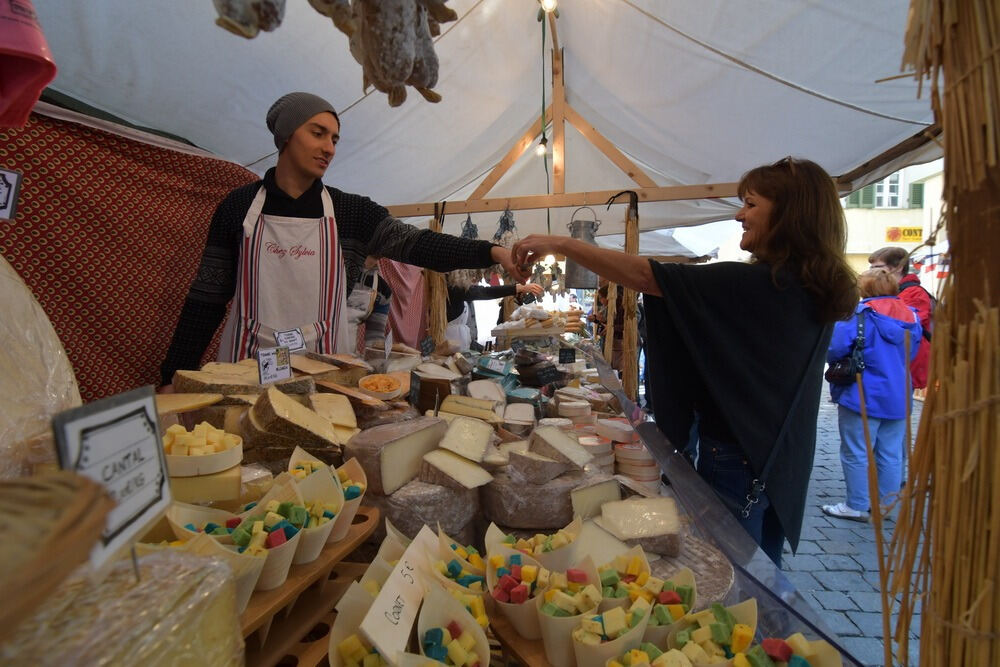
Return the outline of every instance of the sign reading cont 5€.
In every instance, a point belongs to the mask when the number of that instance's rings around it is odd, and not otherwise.
[[[886,242],[895,243],[920,243],[923,239],[923,228],[918,226],[916,227],[903,227],[895,226],[886,228],[886,233],[885,238]]]

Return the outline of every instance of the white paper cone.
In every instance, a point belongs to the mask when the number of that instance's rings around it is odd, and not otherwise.
[[[328,543],[340,541],[347,535],[363,499],[367,488],[367,478],[356,458],[352,457],[340,467],[346,471],[350,480],[364,482],[364,490],[359,497],[351,500],[345,500],[342,510],[335,519],[333,528],[328,539]],[[340,486],[339,478],[335,478]]]
[[[681,618],[676,622],[664,625],[647,625],[643,638],[643,642],[650,642],[659,647],[666,646],[669,635],[675,624],[679,622],[683,622]],[[691,609],[697,608],[697,590],[693,572],[689,568],[685,567],[679,570],[668,579],[676,585],[690,586],[692,589],[692,600]]]
[[[597,604],[591,609],[577,615],[565,617],[554,617],[542,613],[541,608],[544,603],[544,595],[536,596],[536,608],[546,657],[553,667],[572,667],[575,663],[575,655],[573,647],[572,632],[579,624],[582,617],[586,614],[595,614],[597,610]],[[587,572],[587,583],[593,583],[600,591],[600,580],[592,560],[588,556],[574,567]]]
[[[203,533],[188,530],[185,525],[190,523],[198,527],[204,527],[205,523],[212,522],[224,526],[228,520],[237,516],[223,510],[184,503],[175,502],[166,510],[166,518],[176,538],[180,540],[191,540]],[[220,536],[208,536],[222,544],[233,544],[231,534]]]
[[[476,640],[475,649],[481,667],[488,667],[490,660],[490,654],[489,645],[484,631],[468,611],[463,604],[442,588],[431,584],[426,593],[417,620],[417,636],[421,652],[423,654],[423,636],[430,629],[436,627],[445,627],[452,621],[457,622],[463,630],[471,633]]]
[[[630,629],[622,636],[599,645],[586,645],[573,639],[573,646],[577,667],[604,667],[607,661],[615,658],[640,645],[648,622],[648,613],[635,627]]]
[[[359,583],[355,582],[350,585],[336,605],[337,615],[330,633],[328,652],[328,659],[331,667],[342,667],[344,663],[337,648],[342,641],[352,634],[357,633],[360,624],[375,600]]]
[[[242,614],[246,607],[259,579],[261,573],[266,562],[266,556],[255,556],[238,552],[235,546],[225,546],[220,544],[207,535],[201,534],[196,538],[186,543],[182,548],[187,551],[221,559],[228,563],[234,574],[236,587],[237,611]]]
[[[504,542],[504,540],[507,536],[495,523],[491,522],[486,530],[484,538],[485,548],[488,553],[496,546],[510,546]]]
[[[541,594],[541,589],[537,589],[532,597],[524,603],[516,604],[497,601],[492,595],[498,581],[496,574],[496,569],[489,565],[489,556],[500,555],[506,559],[515,554],[520,555],[522,559],[522,565],[532,565],[539,566],[539,562],[532,557],[505,546],[494,546],[493,550],[487,554],[487,570],[486,575],[488,592],[493,605],[511,624],[519,635],[525,639],[536,640],[541,638],[541,632],[539,622],[539,617],[533,597]]]
[[[377,584],[380,590],[392,572],[393,567],[381,559],[375,558],[366,570],[359,582],[363,584],[370,580],[374,580]]]
[[[260,514],[270,501],[276,500],[280,503],[285,502],[290,502],[297,505],[303,505],[302,497],[295,479],[287,473],[281,473],[276,477],[270,490],[250,509],[243,512],[239,516],[244,519],[250,516]]]
[[[256,586],[255,590],[262,591],[271,590],[280,586],[284,583],[302,535],[301,529],[289,540],[277,547],[267,549],[267,557]]]
[[[466,559],[461,557],[455,550],[451,548],[452,543],[461,546],[465,546],[448,536],[438,524],[439,547],[440,548],[438,557],[446,563],[454,559],[466,570],[480,575],[484,574],[484,569],[473,565]]]
[[[344,503],[343,494],[339,485],[334,479],[332,471],[328,467],[317,471],[298,482],[299,491],[306,505],[316,503],[332,504],[337,510],[338,515],[343,509]],[[314,527],[310,526],[301,530],[301,538],[297,551],[293,560],[293,564],[302,564],[311,562],[317,558],[326,544],[329,536],[334,526],[334,519]]]
[[[751,598],[726,608],[734,617],[737,623],[745,624],[751,628],[751,633],[755,633],[758,613],[756,598]],[[667,648],[676,648],[676,634],[683,630],[697,628],[699,624],[688,615],[671,625],[665,646]],[[724,660],[720,665],[728,664]]]
[[[385,520],[385,524],[387,536],[392,538],[405,552],[405,547],[408,547],[412,540],[392,524],[390,520],[386,516]]]
[[[553,572],[563,572],[578,560],[577,547],[577,539],[582,529],[582,522],[579,517],[575,517],[572,522],[562,529],[573,538],[568,544],[548,552],[531,555],[542,565]]]
[[[641,559],[640,572],[644,572],[648,575],[650,572],[650,567],[644,551],[641,546],[637,545],[629,549],[630,550],[621,556],[629,560],[637,556]],[[599,611],[603,612],[616,607],[626,607],[630,605],[632,601],[628,596],[624,598],[603,598],[599,607]],[[605,565],[612,565],[612,563],[608,563]]]

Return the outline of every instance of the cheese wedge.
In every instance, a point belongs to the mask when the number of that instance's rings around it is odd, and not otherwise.
[[[493,482],[493,476],[481,467],[465,458],[445,449],[436,449],[424,455],[421,469],[418,479],[423,482],[462,489],[472,489]]]
[[[441,442],[440,447],[455,453],[477,463],[482,461],[488,447],[494,434],[493,428],[482,420],[465,417],[460,417],[451,421],[444,437]]]
[[[339,446],[341,442],[329,421],[321,417],[313,410],[296,402],[272,386],[261,396],[250,410],[254,415],[258,423],[268,431],[291,438],[300,440],[302,445],[313,444],[323,446]]]
[[[582,469],[585,465],[593,460],[593,456],[572,436],[556,426],[540,426],[532,433],[530,450],[544,456],[570,464],[574,468]]]
[[[357,434],[346,443],[344,450],[344,458],[356,457],[367,477],[369,491],[373,494],[389,495],[418,476],[425,454],[437,448],[447,429],[447,422],[431,417],[423,417],[414,420],[372,427]]]
[[[465,396],[460,396],[452,394],[445,397],[440,406],[440,411],[472,417],[480,419],[492,424],[500,423],[501,420],[494,411],[492,402]]]
[[[315,375],[331,371],[336,371],[339,367],[320,360],[313,359],[301,354],[294,354],[290,355],[290,365],[295,371],[309,375]]]
[[[156,394],[155,399],[157,414],[181,413],[192,411],[212,405],[222,400],[223,395],[218,393],[171,393],[167,394]]]
[[[516,479],[518,478],[537,485],[545,484],[570,468],[567,463],[549,458],[530,451],[522,452],[513,451],[509,453],[508,473]]]
[[[334,425],[344,426],[353,429],[357,428],[357,419],[353,408],[347,396],[341,394],[327,393],[309,395],[310,406],[315,412],[329,421]]]
[[[587,483],[571,491],[571,498],[574,514],[584,519],[601,515],[601,508],[604,504],[621,500],[621,491],[618,481],[610,477],[596,477]]]

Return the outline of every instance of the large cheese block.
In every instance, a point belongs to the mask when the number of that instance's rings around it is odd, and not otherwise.
[[[173,500],[193,504],[233,500],[239,500],[241,496],[241,466],[237,465],[233,467],[214,474],[185,477],[170,477],[170,484]]]
[[[504,412],[505,421],[525,422],[534,424],[535,420],[535,409],[533,405],[526,403],[514,403],[506,406]]]
[[[155,399],[156,409],[158,414],[182,413],[196,410],[210,406],[222,400],[222,394],[216,393],[167,393],[165,394],[156,394]]]
[[[474,462],[481,462],[494,435],[494,429],[484,421],[467,417],[459,417],[450,421],[447,431],[440,444],[441,448],[449,450]]]
[[[316,385],[320,391],[337,393],[347,396],[353,406],[357,409],[362,408],[372,408],[376,410],[389,410],[389,405],[385,402],[371,396],[357,389],[334,382],[325,380],[317,380]]]
[[[560,400],[558,404],[558,414],[562,417],[574,417],[589,416],[591,413],[591,407],[588,402],[580,401]]]
[[[592,461],[593,457],[574,437],[558,427],[550,426],[540,426],[532,433],[531,442],[531,450],[537,453],[550,458],[568,463],[573,467],[581,469],[588,463]]]
[[[228,376],[238,376],[243,377],[252,382],[259,382],[259,372],[257,364],[253,359],[247,359],[240,362],[209,362],[202,366],[200,370],[206,373]]]
[[[574,514],[584,519],[601,515],[601,508],[605,503],[621,500],[621,490],[618,481],[609,476],[594,476],[571,492],[571,501],[573,506]]]
[[[374,494],[389,495],[419,475],[424,455],[437,448],[447,429],[447,423],[443,420],[431,417],[422,417],[414,420],[373,427],[360,432],[345,444],[345,458],[356,457],[367,475],[369,493]]]
[[[529,446],[530,444],[528,440],[516,440],[499,444],[497,447],[501,457],[505,458],[505,465],[509,460],[509,456],[511,452],[525,452],[529,450]]]
[[[462,375],[445,367],[431,362],[423,362],[416,367],[416,372],[431,377],[436,377],[449,380],[458,379]]]
[[[207,422],[214,427],[236,435],[241,435],[241,420],[247,410],[247,406],[235,405],[212,405],[190,412],[189,417],[191,423]]]
[[[635,443],[617,443],[614,447],[616,460],[620,462],[636,465],[655,464],[655,459],[640,441]]]
[[[367,361],[355,356],[344,354],[327,354],[307,351],[303,354],[308,358],[324,362],[340,368],[359,368],[371,373],[374,369]]]
[[[611,419],[599,419],[596,424],[595,430],[598,435],[609,439],[615,442],[628,443],[638,441],[638,435],[632,427],[632,426],[622,421]]]
[[[247,410],[241,419],[240,427],[240,434],[243,439],[244,451],[259,447],[285,447],[294,448],[299,442],[289,437],[269,432],[257,419],[251,410]]]
[[[425,524],[436,529],[439,524],[441,530],[461,544],[469,544],[476,541],[474,520],[480,512],[479,489],[458,489],[412,480],[389,496],[367,493],[364,498],[364,504],[373,506],[379,509],[381,517],[388,520],[408,537],[413,538]],[[371,539],[379,542],[385,535],[384,521],[380,521]]]
[[[445,397],[441,403],[439,411],[477,418],[493,424],[502,422],[495,412],[493,402],[466,396],[462,396],[453,394]]]
[[[456,488],[473,489],[491,482],[493,478],[491,474],[475,463],[446,449],[436,449],[424,455],[419,477],[420,481]]]
[[[272,386],[262,395],[250,409],[258,423],[267,431],[298,440],[304,445],[337,446],[341,444],[337,435],[329,421],[320,416],[313,410],[291,399],[276,388]]]
[[[499,383],[492,380],[474,380],[468,383],[467,389],[468,395],[474,398],[485,400],[492,401],[501,408],[501,414],[503,414],[502,409],[506,402],[506,393]]]
[[[523,480],[536,485],[545,484],[568,469],[568,464],[562,461],[554,460],[531,451],[521,452],[513,451],[508,454],[508,474],[517,479]]]
[[[353,429],[357,428],[357,419],[348,397],[342,394],[328,393],[317,393],[309,396],[310,406],[317,414],[329,421],[335,426],[341,426]]]
[[[256,379],[249,374],[226,374],[203,371],[177,370],[174,375],[172,382],[175,391],[179,393],[217,393],[226,395],[233,394],[262,394],[268,387],[259,384]],[[295,377],[279,381],[269,386],[273,386],[288,394],[304,394],[313,393],[316,387],[311,377]]]
[[[612,446],[612,441],[597,435],[588,435],[582,434],[578,436],[578,443],[596,457],[611,456],[614,461],[614,454]]]
[[[574,425],[571,419],[562,417],[546,417],[538,420],[538,426],[553,426],[565,429],[572,429]]]
[[[629,499],[605,503],[602,508],[600,525],[620,540],[641,545],[645,550],[666,555],[675,556],[679,553],[681,536],[681,523],[674,499],[667,497],[644,498],[637,496]]]
[[[480,489],[485,516],[496,524],[523,529],[555,529],[564,527],[574,519],[570,492],[587,477],[581,471],[572,471],[555,478],[544,485],[527,484],[504,473],[494,473],[494,481]]]

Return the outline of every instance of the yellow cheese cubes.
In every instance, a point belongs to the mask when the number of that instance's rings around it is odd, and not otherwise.
[[[216,428],[207,422],[201,422],[189,432],[181,425],[175,424],[167,428],[162,439],[165,453],[174,456],[195,456],[212,454],[225,451],[243,442],[240,437]]]

